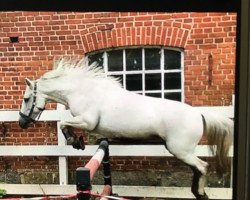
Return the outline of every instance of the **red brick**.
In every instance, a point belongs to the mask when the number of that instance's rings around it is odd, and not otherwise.
[[[134,18],[132,17],[124,17],[122,18],[118,18],[118,22],[130,22],[134,21]]]
[[[152,18],[152,16],[137,16],[133,19],[135,19],[135,21],[142,21],[151,20]]]
[[[190,18],[195,17],[193,18],[199,17],[197,18],[207,17],[208,15],[208,13],[203,12],[205,13],[201,12],[199,13],[190,13]]]
[[[228,27],[236,26],[236,21],[232,21],[230,22],[218,22],[218,26],[225,26],[223,27],[230,26]]]

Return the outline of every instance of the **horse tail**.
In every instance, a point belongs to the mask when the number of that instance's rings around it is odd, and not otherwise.
[[[222,176],[224,173],[229,172],[230,168],[230,160],[228,156],[228,153],[233,141],[233,136],[234,124],[233,120],[232,120],[228,118],[216,115],[212,115],[205,113],[207,114],[202,114],[204,126],[205,134],[207,138],[208,142],[208,145],[210,145],[210,148],[216,160],[215,167],[216,165],[216,171],[218,175]]]

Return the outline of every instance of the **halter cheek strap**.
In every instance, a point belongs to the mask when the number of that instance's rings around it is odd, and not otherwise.
[[[26,115],[21,112],[19,112],[20,116],[24,118],[26,121],[31,122],[35,122],[36,120],[32,118],[31,117],[31,116],[36,105],[37,91],[37,83],[35,80],[34,85],[34,94],[32,106],[28,115]],[[43,108],[37,107],[38,110],[41,111],[38,116],[37,119],[37,121],[40,117],[42,113],[42,111],[46,108]]]

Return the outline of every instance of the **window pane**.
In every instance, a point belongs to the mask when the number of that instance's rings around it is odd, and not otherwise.
[[[165,49],[164,52],[164,69],[180,69],[181,67],[181,52],[172,50],[169,50]]]
[[[144,95],[154,97],[161,98],[161,93],[147,93]]]
[[[98,54],[89,55],[88,57],[89,61],[89,65],[93,63],[93,62],[97,62],[97,66],[103,66],[103,53],[96,53]]]
[[[142,49],[127,49],[126,52],[126,70],[130,71],[133,70],[142,70]]]
[[[166,93],[164,94],[164,98],[167,99],[179,101],[181,101],[181,93],[179,92],[175,92],[177,93]]]
[[[123,69],[123,54],[122,50],[113,50],[115,51],[111,51],[107,52],[108,60],[108,71],[122,71]]]
[[[122,86],[123,84],[123,75],[109,75],[116,78],[121,84]]]
[[[148,48],[150,49],[145,49],[145,69],[148,70],[160,69],[160,49],[156,48]]]
[[[135,91],[142,90],[142,74],[128,74],[130,75],[126,75],[126,89],[131,91]]]
[[[145,89],[148,90],[161,90],[161,74],[159,73],[155,74],[145,74]]]
[[[164,84],[165,89],[181,89],[181,73],[165,73]]]

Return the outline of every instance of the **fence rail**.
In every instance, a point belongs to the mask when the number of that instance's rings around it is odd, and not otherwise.
[[[0,146],[0,156],[92,156],[95,152],[98,145],[86,145],[85,151],[73,149],[71,146],[41,145],[26,145],[24,146]],[[166,149],[164,145],[110,145],[110,156],[115,156],[124,157],[128,156],[132,157],[134,156],[139,157],[137,156],[157,157],[157,156],[161,157],[165,156],[172,157],[173,155],[169,153]],[[195,151],[195,155],[202,157],[211,157],[213,156],[208,146],[206,145],[198,145]],[[229,154],[231,158],[233,155],[233,148],[231,148]]]
[[[39,120],[40,121],[53,121],[66,120],[72,118],[71,114],[70,114],[69,110],[64,110],[64,108],[62,106],[58,105],[58,109],[56,110],[44,110]],[[227,117],[232,118],[234,117],[234,107],[232,106],[218,106],[210,107],[206,106],[202,106],[200,107],[194,107],[197,109],[201,111],[202,112],[206,112],[217,113]],[[0,122],[13,122],[18,121],[19,115],[19,111],[15,110],[0,110]]]

